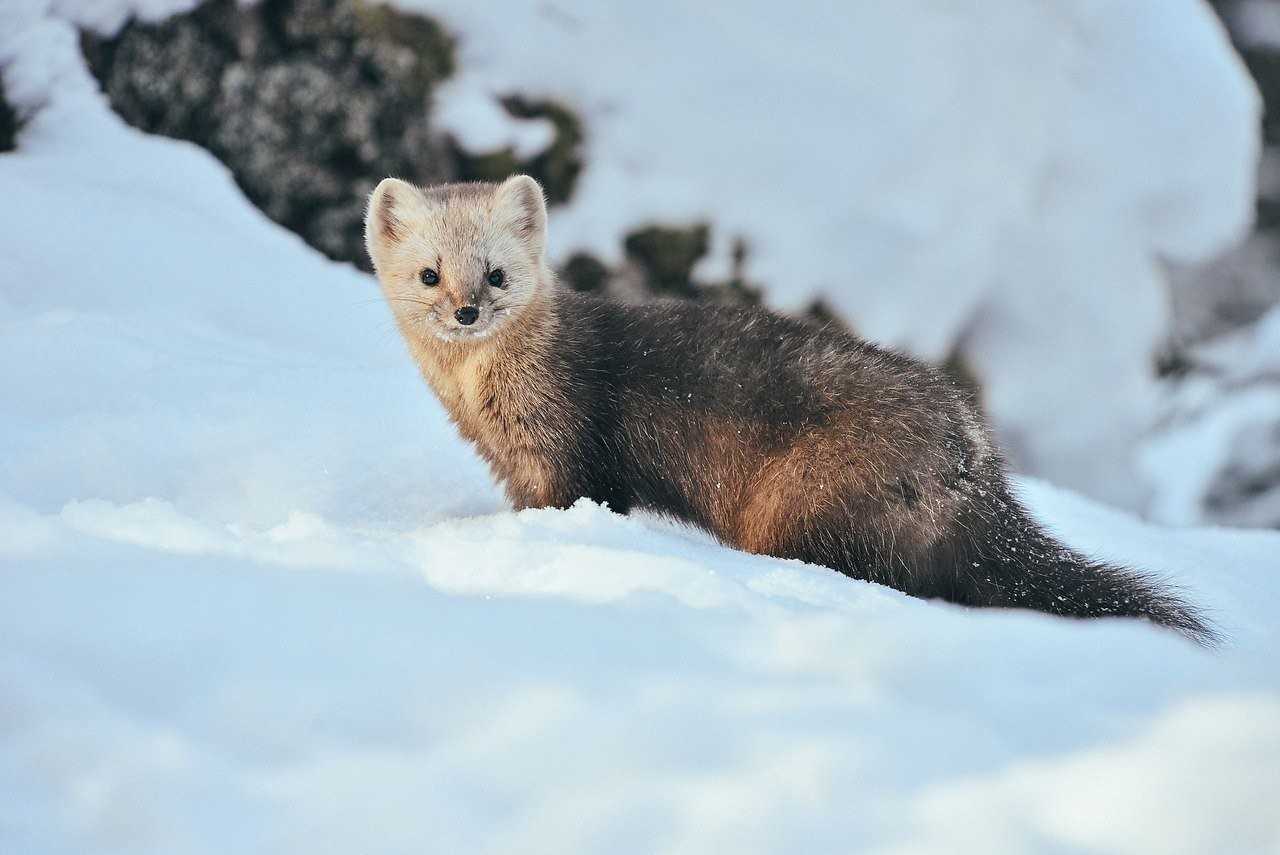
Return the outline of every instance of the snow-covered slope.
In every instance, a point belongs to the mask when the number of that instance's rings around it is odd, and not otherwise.
[[[1280,761],[1280,693],[1276,671],[1274,536],[1152,530],[1062,495],[1034,494],[1074,540],[1133,554],[1194,583],[1238,640],[1226,653],[1204,653],[1167,634],[1133,624],[1075,624],[1027,614],[973,613],[916,601],[815,568],[735,554],[659,523],[617,517],[595,506],[482,517],[381,537],[297,516],[272,529],[225,528],[162,500],[129,505],[81,500],[48,517],[7,507],[4,521],[25,536],[7,540],[0,690],[7,701],[0,731],[0,833],[10,851],[520,851],[1026,851],[1051,846],[1102,851],[1269,852],[1280,840],[1273,795]]]
[[[1213,653],[1136,622],[1066,622],[1032,614],[976,612],[918,601],[814,567],[735,553],[661,520],[619,517],[596,505],[512,514],[417,378],[369,278],[325,261],[249,207],[219,164],[194,146],[139,135],[109,114],[79,65],[70,28],[54,20],[5,35],[11,93],[42,104],[14,154],[0,155],[0,702],[0,851],[939,851],[1274,851],[1280,840],[1274,801],[1280,760],[1280,534],[1156,528],[1035,481],[1023,484],[1032,508],[1073,545],[1163,572],[1212,608],[1231,643]]]

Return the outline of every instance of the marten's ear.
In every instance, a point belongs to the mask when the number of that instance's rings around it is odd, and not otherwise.
[[[543,248],[546,226],[546,209],[543,191],[537,181],[526,175],[516,175],[509,178],[498,187],[495,196],[495,216],[505,223],[523,240],[541,252]]]
[[[370,195],[366,212],[365,223],[366,247],[376,267],[386,251],[398,244],[407,236],[407,226],[410,212],[421,207],[423,200],[421,191],[404,181],[394,178],[386,178],[381,181]]]

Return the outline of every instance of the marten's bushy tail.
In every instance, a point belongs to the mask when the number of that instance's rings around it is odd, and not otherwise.
[[[1068,617],[1089,618],[1116,616],[1142,618],[1170,628],[1203,645],[1215,646],[1219,639],[1211,626],[1194,608],[1169,591],[1161,582],[1140,572],[1090,559],[1055,540],[1010,496],[993,496],[994,501],[984,509],[963,515],[949,539],[936,554],[931,581],[938,586],[934,595],[969,605],[1026,608]]]

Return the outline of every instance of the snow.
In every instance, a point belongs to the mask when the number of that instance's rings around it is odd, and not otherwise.
[[[515,119],[500,104],[501,95],[474,87],[475,82],[463,77],[445,83],[437,94],[438,103],[433,112],[433,118],[444,127],[466,128],[466,140],[469,151],[490,152],[510,147],[518,158],[531,158],[543,151],[554,141],[555,131],[551,121],[545,118]]]
[[[813,566],[728,551],[702,534],[650,516],[622,517],[594,504],[513,513],[414,373],[371,278],[325,260],[251,208],[218,162],[192,145],[142,135],[116,120],[89,83],[65,17],[113,15],[109,4],[14,10],[0,40],[8,90],[35,112],[16,153],[0,155],[0,743],[0,850],[45,852],[408,851],[936,851],[940,849],[1274,852],[1280,841],[1274,798],[1280,761],[1280,533],[1152,526],[1034,478],[1018,482],[1034,512],[1071,545],[1161,573],[1210,608],[1230,643],[1212,652],[1139,622],[1069,620],[926,603]]]
[[[1228,19],[1248,46],[1256,48],[1273,48],[1280,47],[1280,5],[1271,0],[1237,0],[1225,5]]]
[[[744,235],[751,250],[748,272],[777,306],[799,308],[819,296],[867,336],[937,360],[960,348],[991,394],[987,403],[1001,438],[1020,468],[1135,509],[1147,496],[1133,464],[1133,444],[1161,411],[1153,358],[1170,325],[1163,260],[1204,260],[1242,235],[1252,217],[1260,103],[1250,79],[1204,0],[967,0],[941,4],[754,0],[731,3],[468,0],[464,3],[398,0],[398,5],[429,11],[460,35],[459,78],[440,98],[445,124],[476,149],[492,145],[488,122],[471,123],[450,102],[521,91],[564,99],[587,118],[589,158],[573,203],[552,218],[553,255],[559,259],[584,246],[607,258],[620,253],[618,235],[647,221],[709,219],[720,231],[708,274],[725,275],[733,236]]]
[[[1172,415],[1142,446],[1139,461],[1158,488],[1150,510],[1152,518],[1169,524],[1186,525],[1219,518],[1237,525],[1275,526],[1280,519],[1280,491],[1275,484],[1280,467],[1280,384],[1280,306],[1275,306],[1254,324],[1211,339],[1192,351],[1195,369],[1172,390]],[[1231,475],[1239,493],[1234,507],[1214,508],[1213,496],[1225,472]]]

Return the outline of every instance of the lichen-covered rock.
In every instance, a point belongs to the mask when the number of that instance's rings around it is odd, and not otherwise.
[[[361,238],[364,197],[379,179],[391,173],[426,184],[454,179],[453,164],[442,136],[432,133],[428,116],[433,87],[453,71],[453,47],[449,37],[433,20],[354,0],[267,0],[251,7],[225,0],[211,0],[190,13],[155,24],[132,23],[113,38],[83,37],[84,53],[114,108],[130,123],[150,132],[191,140],[209,149],[229,166],[246,195],[267,214],[333,258],[367,265]]]
[[[16,147],[17,136],[21,126],[19,115],[7,99],[2,75],[0,78],[0,152],[11,151]]]
[[[521,164],[522,171],[538,177],[551,204],[557,204],[569,201],[583,165],[581,148],[584,140],[584,132],[580,120],[567,107],[548,99],[530,100],[517,95],[503,99],[502,105],[514,117],[524,119],[542,119],[550,122],[555,131],[551,146]]]
[[[676,228],[658,225],[642,228],[627,235],[624,241],[624,250],[628,258],[642,269],[652,290],[658,294],[685,297],[697,296],[697,286],[693,280],[693,267],[708,252],[710,228],[707,224],[701,223],[685,228]]]
[[[598,292],[603,290],[612,274],[608,267],[596,257],[588,253],[579,252],[570,257],[560,272],[561,280],[575,290],[585,292]]]
[[[515,117],[548,119],[557,131],[548,149],[522,161],[509,151],[470,154],[430,126],[430,103],[435,87],[454,71],[454,49],[451,37],[432,19],[363,0],[265,0],[255,5],[240,5],[232,0],[209,0],[191,12],[156,24],[132,23],[111,39],[87,34],[82,39],[85,56],[115,109],[130,123],[149,132],[190,140],[207,148],[227,164],[247,196],[269,216],[333,258],[368,266],[361,235],[365,195],[383,176],[394,175],[425,184],[472,179],[500,180],[518,170],[541,179],[553,204],[568,200],[581,167],[582,123],[562,105],[512,96],[502,102]]]
[[[565,106],[549,99],[531,100],[518,95],[505,97],[500,103],[509,114],[518,119],[538,119],[550,122],[554,130],[553,140],[545,150],[525,159],[520,159],[511,147],[480,153],[467,152],[454,142],[451,147],[459,179],[469,181],[499,181],[516,172],[532,175],[541,182],[549,204],[556,205],[569,201],[583,166],[582,146],[584,133],[580,120]]]
[[[1226,525],[1275,528],[1280,527],[1280,425],[1263,423],[1249,426],[1237,433],[1228,460],[1209,486],[1204,497],[1204,515],[1207,522]]]
[[[132,124],[147,131],[194,141],[226,163],[248,198],[270,217],[331,257],[367,267],[362,224],[366,196],[379,179],[391,174],[426,185],[457,180],[501,180],[516,172],[531,174],[541,182],[551,204],[569,201],[584,164],[584,127],[574,112],[554,100],[510,94],[499,102],[513,118],[549,122],[554,133],[546,149],[522,158],[512,148],[471,153],[430,125],[430,105],[436,86],[454,72],[454,41],[434,20],[363,0],[264,0],[252,5],[229,0],[208,0],[190,12],[158,23],[131,23],[111,38],[84,33],[81,47],[113,107]],[[567,283],[580,290],[613,291],[638,300],[658,296],[756,302],[760,293],[744,279],[746,247],[735,247],[733,273],[724,281],[700,281],[692,271],[710,247],[710,226],[701,222],[684,228],[657,224],[638,229],[624,238],[625,262],[616,269],[585,253],[573,256],[561,273]]]
[[[723,281],[696,277],[694,269],[710,248],[710,226],[704,222],[689,226],[647,225],[624,236],[625,261],[612,268],[593,255],[581,252],[573,255],[559,272],[561,279],[576,291],[607,292],[624,299],[639,300],[664,297],[744,303],[759,303],[761,291],[745,279],[747,251],[746,243],[739,239],[733,244],[730,276]]]
[[[206,145],[233,168],[248,197],[273,219],[294,230],[331,257],[363,262],[362,224],[364,197],[378,179],[392,173],[426,183],[448,180],[447,162],[428,129],[421,109],[388,116],[387,99],[344,78],[351,72],[305,59],[286,59],[259,70],[240,62],[227,70],[212,109],[214,127]]]
[[[152,24],[129,24],[115,39],[102,39],[85,32],[80,43],[91,68],[112,105],[129,123],[153,133],[201,142],[206,135],[210,108],[217,95],[223,73],[236,60],[239,51],[236,38],[245,17],[232,0],[212,0],[189,13]]]
[[[159,25],[148,38],[130,34],[122,38],[112,55],[113,67],[117,72],[104,81],[104,90],[113,104],[130,123],[160,135],[197,140],[202,137],[210,106],[217,95],[223,72],[235,59],[232,46],[215,37],[195,19],[176,19]]]

